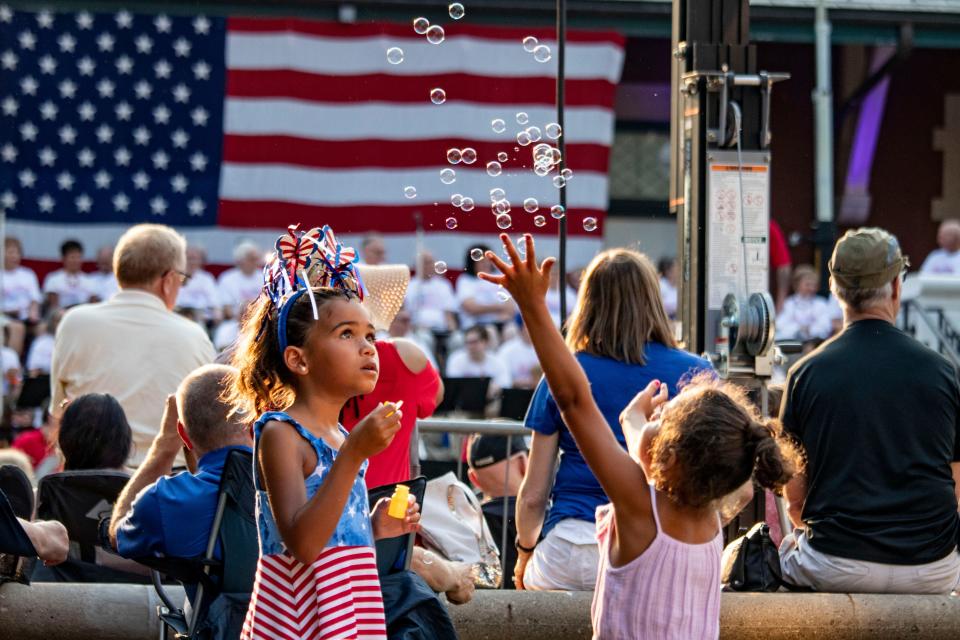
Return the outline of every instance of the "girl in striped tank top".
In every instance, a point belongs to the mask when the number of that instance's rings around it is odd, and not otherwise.
[[[740,389],[708,377],[696,379],[668,403],[667,386],[654,381],[635,398],[620,416],[628,450],[622,449],[595,402],[588,380],[553,323],[544,300],[554,259],[550,258],[537,265],[532,238],[525,235],[526,259],[521,259],[507,235],[500,236],[512,264],[508,264],[491,252],[486,253],[504,275],[480,275],[485,279],[504,286],[515,298],[528,328],[550,390],[584,458],[612,503],[597,509],[597,532],[601,555],[592,612],[595,639],[716,639],[719,635],[721,531],[721,503],[733,505],[727,512],[731,518],[752,496],[751,476],[764,487],[783,487],[800,464],[796,449],[781,437],[779,426],[762,418]],[[623,284],[625,289],[658,291],[653,269],[643,276],[651,281],[644,287]],[[627,291],[611,292],[625,304],[634,303]],[[661,301],[647,300],[664,314]]]
[[[340,410],[351,397],[372,392],[378,377],[378,361],[370,315],[360,302],[363,291],[349,258],[353,251],[336,244],[330,231],[331,251],[322,245],[302,246],[310,237],[327,238],[327,230],[302,233],[295,228],[278,242],[278,254],[265,270],[266,290],[245,318],[243,337],[233,360],[239,372],[231,400],[245,411],[261,415],[255,426],[254,472],[260,553],[252,596],[241,637],[247,640],[271,638],[331,640],[335,638],[387,638],[384,611],[376,565],[374,539],[401,535],[418,529],[419,508],[411,497],[404,519],[387,515],[388,499],[377,504],[371,515],[364,479],[368,458],[384,450],[400,427],[401,408],[389,403],[376,408],[348,434],[338,422]]]

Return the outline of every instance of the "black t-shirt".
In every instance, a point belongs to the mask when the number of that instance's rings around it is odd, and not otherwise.
[[[955,368],[945,359],[883,320],[864,320],[855,323],[796,364],[789,373],[780,414],[785,428],[800,440],[807,454],[807,495],[802,513],[811,545],[820,552],[846,558],[897,565],[923,564],[941,559],[956,548],[960,525],[950,463],[960,459],[960,386]]]
[[[505,588],[510,589],[516,588],[513,582],[514,570],[517,559],[517,552],[515,546],[516,535],[515,514],[516,497],[509,497],[507,501],[508,514],[507,523],[507,542],[506,547],[502,549],[501,559],[505,558],[506,565],[503,577]],[[498,548],[502,546],[502,541],[504,522],[504,499],[500,497],[483,502],[481,506],[487,523]]]

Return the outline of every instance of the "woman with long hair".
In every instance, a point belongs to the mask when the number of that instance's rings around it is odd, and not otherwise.
[[[710,367],[709,362],[677,348],[663,303],[656,269],[646,255],[627,249],[611,249],[596,256],[587,269],[580,289],[578,303],[568,323],[566,343],[589,378],[593,397],[621,446],[626,447],[618,417],[634,396],[654,381],[665,383],[672,398],[682,380]],[[578,449],[545,382],[539,383],[525,421],[533,433],[528,469],[518,496],[516,516],[518,560],[514,575],[518,589],[593,590],[596,581],[598,561],[595,514],[598,507],[610,502]]]

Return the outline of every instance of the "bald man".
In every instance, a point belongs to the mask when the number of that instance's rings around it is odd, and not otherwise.
[[[924,262],[920,270],[922,274],[933,275],[960,275],[960,221],[953,219],[942,221],[937,234],[937,243],[939,248],[931,252]]]

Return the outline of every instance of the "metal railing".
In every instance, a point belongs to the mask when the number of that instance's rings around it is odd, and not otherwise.
[[[431,418],[418,420],[411,442],[411,467],[419,458],[419,433],[447,433],[457,437],[456,451],[457,475],[458,480],[462,479],[463,463],[463,456],[459,453],[462,449],[463,438],[473,434],[504,436],[506,440],[506,455],[505,460],[509,460],[513,454],[512,449],[512,437],[529,435],[532,431],[525,427],[522,422],[503,420],[483,420],[448,418]],[[508,537],[510,514],[509,506],[510,480],[510,465],[506,464],[504,473],[503,512],[504,518],[500,551],[501,566],[504,578],[500,588],[506,589],[507,561],[506,545],[514,543]],[[414,477],[419,476],[419,462],[416,462]]]
[[[910,321],[918,317],[929,331],[935,336],[937,343],[937,351],[951,360],[955,367],[960,368],[960,333],[948,319],[943,309],[939,308],[926,308],[914,300],[905,300],[902,304],[903,329],[916,337],[916,326]],[[930,318],[931,314],[936,316],[936,322]]]

